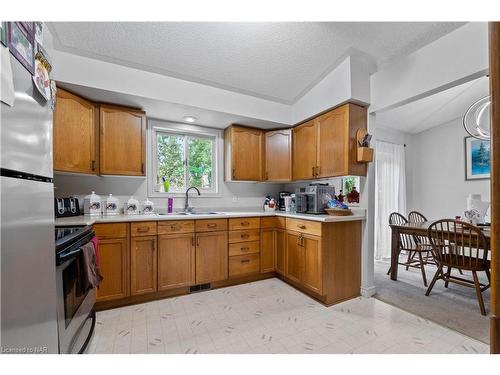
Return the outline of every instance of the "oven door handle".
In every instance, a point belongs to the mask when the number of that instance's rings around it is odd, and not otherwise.
[[[71,258],[75,257],[77,254],[81,252],[81,248],[76,249],[68,253],[62,255],[58,257],[59,263],[60,264]]]

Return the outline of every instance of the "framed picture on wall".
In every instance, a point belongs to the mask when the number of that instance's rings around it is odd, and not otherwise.
[[[473,137],[465,137],[465,173],[466,171],[465,180],[471,180],[490,179],[490,141],[480,140]]]
[[[30,73],[32,76],[34,73],[34,55],[33,36],[28,33],[20,23],[16,22],[9,22],[9,31],[8,35],[9,39],[9,50],[16,58]]]

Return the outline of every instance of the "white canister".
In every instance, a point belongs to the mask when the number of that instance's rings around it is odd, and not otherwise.
[[[101,215],[102,206],[101,202],[101,198],[98,194],[97,196],[93,190],[91,194],[91,195],[86,196],[84,199],[84,214],[91,215]]]
[[[112,196],[112,194],[109,194],[104,203],[104,209],[105,215],[118,215],[119,213],[119,200],[115,197]]]
[[[154,214],[154,203],[148,199],[147,199],[142,202],[142,213],[145,214]]]
[[[139,214],[139,203],[132,195],[131,197],[127,202],[124,207],[124,214],[131,215]]]

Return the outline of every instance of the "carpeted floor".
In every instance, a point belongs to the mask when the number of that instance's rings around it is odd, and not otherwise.
[[[449,289],[445,289],[443,280],[438,280],[429,297],[425,296],[426,289],[423,284],[421,273],[419,269],[411,269],[407,272],[403,266],[399,266],[398,281],[393,281],[386,274],[389,267],[389,261],[375,261],[375,283],[377,292],[375,298],[447,327],[483,342],[489,344],[489,316],[481,316],[475,290],[476,289],[464,287],[450,282]],[[490,289],[482,293],[488,315],[490,311]],[[427,279],[429,284],[437,269],[433,266],[426,266]],[[486,283],[486,277],[484,273],[478,275],[481,282]],[[469,273],[464,276],[472,278]]]

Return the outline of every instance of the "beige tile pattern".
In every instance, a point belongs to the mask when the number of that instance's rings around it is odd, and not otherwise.
[[[89,348],[89,353],[179,353],[189,354],[212,353],[260,353],[308,354],[333,353],[488,353],[489,349],[487,345],[399,309],[373,298],[357,298],[328,308],[277,279],[271,279],[251,283],[104,311],[98,312],[95,334]]]

